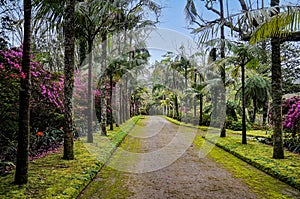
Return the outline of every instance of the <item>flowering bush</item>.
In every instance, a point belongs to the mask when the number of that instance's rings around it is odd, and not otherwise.
[[[299,118],[300,114],[300,97],[296,96],[289,99],[287,99],[283,100],[282,104],[283,118],[283,128],[285,133],[284,140],[284,147],[285,147],[289,150],[296,153],[300,153],[300,122]]]
[[[21,65],[22,55],[22,48],[13,48],[5,51],[0,51],[0,131],[0,159],[3,160],[13,161],[16,151],[16,140],[18,129],[19,94],[20,82],[20,78],[25,78],[25,74],[23,73]],[[30,114],[31,120],[31,131],[36,128],[40,132],[44,131],[47,127],[58,128],[62,125],[63,113],[63,76],[58,73],[53,73],[46,71],[40,63],[33,61],[31,63],[31,73],[32,79],[31,83],[32,87],[31,91],[32,95],[30,104],[31,108]],[[43,137],[41,133],[39,133],[39,137]],[[37,137],[35,132],[35,134],[33,138]],[[32,60],[35,60],[32,55]]]
[[[75,71],[74,78],[74,82],[73,103],[73,107],[75,120],[75,124],[81,136],[85,135],[85,131],[87,130],[88,104],[88,75],[86,71]],[[101,94],[99,86],[100,82],[99,76],[98,78],[97,75],[93,74],[95,76],[92,78],[99,81],[97,85],[96,86],[97,81],[93,82],[93,88],[94,86],[93,92],[95,113],[93,116],[94,123],[95,125],[97,120],[100,121],[101,115]],[[111,116],[110,113],[109,98],[110,100],[109,91],[110,87],[109,82],[106,82],[106,93],[105,93],[107,104],[107,121],[109,121]],[[115,89],[113,86],[113,90]]]
[[[282,104],[282,108],[284,117],[283,123],[283,127],[285,131],[293,134],[294,137],[298,132],[299,135],[300,129],[300,122],[299,118],[300,114],[300,99],[298,96],[292,97],[294,98],[284,100]]]
[[[59,74],[55,74],[44,70],[42,65],[37,62],[31,62],[32,89],[31,108],[31,116],[33,123],[30,125],[44,129],[53,124],[48,118],[54,119],[60,116],[55,113],[62,114],[63,108],[63,76]],[[4,104],[3,108],[6,109],[6,106],[12,106],[13,109],[17,110],[19,101],[18,102],[18,98],[19,86],[20,78],[24,78],[25,76],[21,69],[22,49],[20,48],[15,48],[5,51],[0,51],[0,68],[1,100],[2,104]],[[0,114],[6,114],[4,109]],[[12,114],[17,116],[17,111]]]

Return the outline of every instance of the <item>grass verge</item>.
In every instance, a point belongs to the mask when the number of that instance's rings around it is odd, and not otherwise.
[[[166,116],[162,116],[166,119],[171,122],[175,124],[184,126],[192,128],[196,128],[201,130],[204,131],[208,131],[206,130],[210,127],[206,126],[200,126],[198,125],[196,126],[189,123],[180,122],[177,120]],[[262,130],[248,130],[247,132],[247,136],[256,137],[269,138],[271,137],[271,133],[270,131]],[[228,129],[226,129],[226,132],[230,134],[242,135],[242,131],[235,131]]]
[[[273,150],[272,146],[267,145],[260,143],[255,140],[251,139],[248,140],[248,144],[241,144],[241,137],[233,136],[228,136],[224,138],[218,138],[215,145],[230,153],[246,162],[270,175],[286,183],[299,190],[300,190],[300,156],[285,150],[285,159],[273,159],[272,156]],[[197,126],[193,126],[189,124],[183,123],[173,119],[166,117],[164,117],[168,120],[176,124],[195,128],[199,128]],[[211,141],[209,137],[211,137],[207,135],[206,140]],[[232,133],[229,129],[228,133]],[[253,131],[257,134],[258,131]],[[200,127],[201,130],[205,128]],[[248,130],[247,133],[248,136]]]
[[[95,139],[93,145],[102,145],[97,152],[98,156],[96,156],[89,152],[86,142],[84,138],[75,142],[74,145],[75,160],[66,161],[62,159],[62,148],[56,153],[50,154],[45,157],[32,161],[30,161],[28,174],[29,176],[29,182],[25,185],[19,186],[13,184],[14,176],[14,170],[5,176],[1,176],[0,193],[1,198],[76,198],[80,193],[90,182],[104,165],[116,148],[122,141],[127,134],[133,127],[140,117],[139,116],[131,119],[113,131],[108,131],[108,139],[105,139],[105,144],[99,135],[101,133],[94,134]]]
[[[249,191],[253,192],[253,193],[257,194],[257,197],[263,199],[263,198],[268,199],[272,198],[281,199],[290,199],[299,197],[299,193],[294,189],[290,186],[269,175],[258,169],[254,167],[249,165],[248,163],[218,147],[213,147],[211,151],[208,153],[207,157],[214,160],[220,167],[230,171],[233,175],[233,176],[249,186]],[[197,135],[194,141],[194,147],[199,150],[201,149],[205,140],[201,135]]]

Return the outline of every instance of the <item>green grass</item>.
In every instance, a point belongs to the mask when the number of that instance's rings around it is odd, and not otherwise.
[[[217,140],[215,144],[219,147],[239,158],[255,167],[276,178],[300,190],[300,155],[292,153],[288,151],[285,151],[285,159],[280,160],[272,158],[273,148],[272,146],[267,145],[260,143],[253,139],[249,139],[247,145],[241,144],[241,137],[233,136],[233,134],[242,134],[238,131],[227,130],[228,134],[227,137],[223,138],[214,139],[216,135],[211,134],[206,136],[206,139],[211,141],[213,140]],[[252,131],[247,131],[247,135],[262,137],[269,137],[266,131],[258,130]],[[184,123],[178,121],[167,117],[164,117],[169,121],[179,125],[195,128],[199,128],[199,127]],[[200,130],[205,129],[204,127],[200,127]]]
[[[247,136],[258,137],[266,138],[270,138],[272,134],[271,133],[270,131],[262,130],[247,130]],[[230,134],[235,134],[242,135],[242,131],[235,131],[227,129],[226,132]]]
[[[195,128],[199,129],[203,131],[207,131],[208,127],[209,126],[200,126],[198,125],[196,126],[189,123],[187,123],[179,122],[178,120],[165,116],[163,116],[164,118],[173,123],[179,125],[188,127]],[[270,131],[262,130],[247,130],[247,136],[258,137],[270,138],[271,137],[271,133]],[[226,132],[229,134],[233,134],[242,135],[242,131],[235,131],[228,129],[226,129]]]
[[[218,138],[216,145],[221,148],[231,153],[237,157],[243,160],[259,169],[288,184],[300,190],[300,155],[285,151],[285,159],[280,159],[282,160],[272,158],[273,149],[271,146],[262,144],[254,140],[248,140],[247,145],[241,144],[241,138],[237,137],[228,137],[224,138]]]
[[[120,171],[109,166],[104,166],[98,174],[96,175],[95,180],[93,180],[80,196],[80,198],[84,198],[88,199],[93,198],[125,198],[133,196],[128,187],[130,179],[123,171]],[[122,143],[121,147],[129,151],[134,151],[139,149],[140,145],[140,139],[131,137],[126,137]],[[135,131],[140,128],[144,126],[143,120],[139,120],[136,124],[133,130]],[[114,152],[115,159],[118,159],[117,155],[122,155],[122,153]],[[137,161],[139,160],[134,160],[128,157],[127,161]]]
[[[232,173],[234,177],[239,179],[248,185],[250,190],[255,193],[261,198],[274,198],[279,199],[292,198],[296,198],[300,196],[288,185],[270,176],[265,174],[264,172],[252,167],[247,163],[223,150],[218,147],[214,147],[208,154],[207,157],[214,160],[219,166],[228,170]],[[196,136],[194,142],[194,146],[200,150],[200,149],[203,144],[205,140],[200,136]]]
[[[84,138],[75,142],[74,145],[75,160],[68,161],[62,159],[62,149],[57,153],[50,154],[45,157],[30,162],[29,167],[29,181],[26,185],[18,186],[13,184],[14,174],[14,170],[5,176],[1,176],[0,193],[1,198],[8,198],[6,199],[15,198],[76,198],[81,191],[86,187],[99,171],[111,155],[115,149],[133,127],[140,117],[134,117],[113,131],[108,131],[108,138],[103,143],[103,137],[98,133],[93,135],[95,139],[93,144],[87,144]],[[90,146],[95,146],[97,145],[102,147],[97,147],[97,153],[90,153]]]

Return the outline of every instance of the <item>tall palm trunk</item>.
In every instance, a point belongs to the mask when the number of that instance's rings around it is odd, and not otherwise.
[[[199,125],[202,125],[203,123],[203,94],[200,94],[200,100],[199,115]]]
[[[272,38],[271,40],[272,52],[272,64],[271,68],[272,72],[272,87],[273,113],[272,111],[273,117],[274,126],[273,141],[273,158],[278,159],[283,159],[284,157],[283,141],[282,136],[282,74],[281,70],[280,49],[280,39],[278,38]],[[279,6],[279,0],[272,0],[271,2],[271,6]],[[279,13],[279,9],[278,7],[278,11]]]
[[[93,57],[92,56],[93,40],[94,39],[90,38],[88,40],[88,49],[89,53],[88,58],[88,97],[88,115],[87,113],[88,119],[87,123],[88,122],[87,126],[88,126],[87,138],[87,142],[89,143],[93,143],[93,133],[92,135],[93,127],[93,103],[92,84],[92,78],[93,80],[92,73],[92,61]],[[104,93],[101,93],[101,97],[103,94]]]
[[[255,95],[253,98],[253,112],[251,120],[251,123],[255,123],[256,119],[257,109],[258,111],[257,103],[257,99]]]
[[[107,92],[106,87],[106,77],[105,73],[106,67],[107,49],[107,33],[104,31],[101,36],[102,42],[102,55],[101,72],[102,76],[100,89],[101,91],[101,131],[101,135],[106,136],[107,134],[106,126],[107,124],[107,109],[106,92]]]
[[[74,26],[74,14],[75,0],[68,0],[67,2],[64,31],[65,45],[65,51],[64,82],[64,154],[63,159],[71,160],[74,159],[73,142],[73,121],[72,108],[73,110],[72,103],[72,98],[74,83]]]
[[[194,111],[193,109],[194,114],[194,118],[198,117],[197,116],[197,111],[196,113],[197,109],[197,96],[194,96],[193,101],[193,107]],[[195,68],[194,73],[194,85],[196,85],[197,81],[197,71]]]
[[[110,111],[109,114],[110,121],[109,122],[110,126],[110,130],[113,130],[113,110],[112,106],[113,90],[113,74],[108,75],[110,76],[110,80],[109,81],[110,85],[109,94],[109,104],[108,106]]]
[[[225,83],[226,79],[225,72],[225,66],[224,64],[221,68],[221,76],[222,82],[224,86],[224,92],[220,93],[221,97],[221,104],[225,103],[226,106],[226,90]],[[225,58],[225,40],[224,25],[222,25],[220,30],[221,38],[221,50],[220,48],[221,54],[221,58]],[[221,132],[220,137],[226,137],[226,117],[225,115],[224,121]],[[224,9],[223,0],[220,0],[220,8],[221,20],[224,20]],[[221,108],[223,108],[222,106]]]
[[[241,64],[242,78],[241,76],[242,80],[242,144],[247,144],[246,131],[246,113],[245,109],[246,105],[245,92],[245,64],[243,63]]]
[[[179,107],[178,98],[176,94],[175,93],[174,102],[175,106],[175,110],[176,116],[175,115],[176,119],[181,120],[179,113]]]
[[[19,104],[20,102],[19,111],[19,121],[18,144],[17,159],[16,168],[15,179],[15,183],[19,185],[28,183],[28,158],[29,148],[30,126],[30,108],[31,86],[30,59],[31,31],[31,0],[24,0],[24,39],[22,61],[22,70],[26,76],[23,80],[21,77],[21,82],[19,94]]]

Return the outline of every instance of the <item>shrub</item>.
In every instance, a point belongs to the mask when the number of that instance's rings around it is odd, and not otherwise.
[[[22,70],[21,64],[22,56],[22,48],[13,48],[4,51],[0,51],[0,118],[0,158],[2,162],[13,162],[16,154],[16,140],[18,129],[19,95],[20,79],[26,77]],[[31,108],[30,112],[31,122],[31,131],[34,136],[37,131],[47,132],[47,128],[60,128],[62,124],[63,114],[63,76],[58,73],[53,73],[46,71],[40,63],[33,61],[31,62],[32,90],[32,97],[30,103]],[[35,136],[31,137],[31,142],[37,142]],[[53,136],[49,136],[49,140],[51,140]],[[31,147],[32,153],[35,149]],[[32,60],[35,60],[32,55]]]
[[[226,128],[236,131],[241,131],[242,129],[242,122],[241,120],[235,121],[229,120],[227,121],[226,122]],[[251,130],[251,126],[247,123],[246,124],[246,128],[247,130]]]

